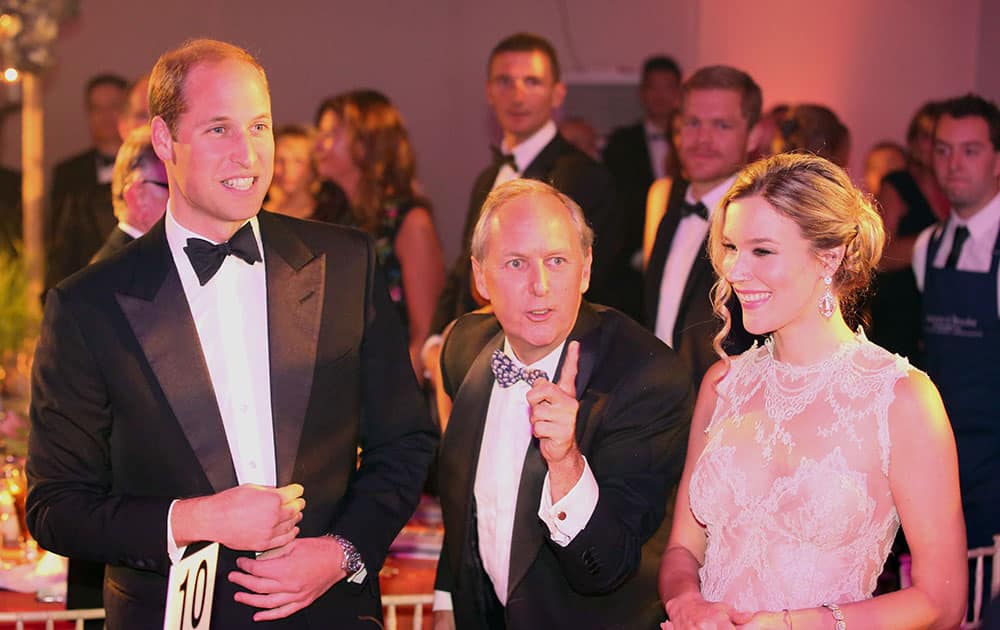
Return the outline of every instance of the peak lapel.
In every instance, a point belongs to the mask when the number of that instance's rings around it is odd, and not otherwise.
[[[494,378],[490,366],[491,358],[494,351],[502,346],[504,337],[502,331],[492,337],[478,355],[467,373],[455,397],[448,425],[443,436],[440,451],[442,455],[439,465],[440,489],[443,503],[460,507],[446,512],[445,529],[461,549],[461,553],[478,552],[467,548],[468,533],[467,528],[475,525],[471,521],[471,506],[473,499],[475,475]],[[457,576],[461,558],[452,556],[453,570]]]
[[[312,387],[325,292],[326,255],[315,255],[291,229],[270,213],[262,211],[259,215],[267,275],[268,328],[272,408],[277,482],[280,487],[291,482]]]
[[[237,480],[217,402],[192,315],[167,243],[162,219],[148,234],[137,242],[136,270],[130,287],[116,297],[172,410],[214,491],[218,492],[236,485]]]

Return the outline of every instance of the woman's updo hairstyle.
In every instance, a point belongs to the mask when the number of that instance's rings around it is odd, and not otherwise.
[[[853,306],[868,287],[882,252],[885,236],[882,220],[869,197],[854,185],[843,169],[826,159],[815,155],[800,153],[778,154],[746,166],[720,202],[718,211],[712,215],[708,244],[709,254],[718,279],[713,290],[713,308],[725,324],[715,340],[716,351],[725,359],[721,344],[731,327],[731,316],[727,304],[732,294],[732,287],[726,279],[722,265],[725,257],[722,239],[727,209],[734,200],[760,196],[779,213],[794,221],[817,255],[843,245],[845,249],[844,256],[832,279],[832,288],[850,325],[858,324]]]

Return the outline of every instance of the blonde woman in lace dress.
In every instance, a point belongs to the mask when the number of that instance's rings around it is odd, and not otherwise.
[[[716,310],[726,323],[715,347],[730,327],[725,302],[734,291],[742,305],[744,327],[753,334],[768,335],[768,341],[737,357],[724,357],[705,376],[696,406],[670,541],[660,566],[660,592],[670,620],[663,627],[673,630],[743,628],[787,630],[957,627],[961,620],[966,598],[965,544],[954,440],[940,397],[927,376],[850,329],[841,310],[865,287],[882,251],[884,235],[879,215],[838,166],[814,155],[779,155],[748,166],[724,198],[710,224],[709,251],[720,280],[713,297]],[[912,550],[913,586],[887,595],[870,598],[900,522]]]

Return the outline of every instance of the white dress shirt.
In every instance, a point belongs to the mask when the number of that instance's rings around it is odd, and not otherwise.
[[[952,213],[944,226],[944,234],[933,263],[933,267],[942,269],[953,246],[955,229],[960,225],[965,225],[970,233],[963,245],[955,268],[962,271],[987,272],[991,269],[993,248],[1000,226],[1000,194],[997,194],[987,205],[966,221]],[[923,291],[925,283],[927,253],[931,236],[941,225],[927,227],[919,236],[914,245],[912,265],[919,291]],[[998,316],[1000,316],[1000,273],[998,275]]]
[[[501,150],[506,154],[512,154],[519,170],[515,171],[509,164],[502,165],[497,174],[492,188],[520,177],[524,171],[544,148],[548,145],[557,134],[557,125],[550,120],[530,137],[514,147],[507,146],[506,142],[501,144]]]
[[[505,605],[507,598],[511,548],[518,489],[525,457],[532,438],[532,431],[529,419],[530,407],[526,399],[530,387],[525,381],[520,381],[505,389],[495,382],[492,388],[478,460],[474,489],[477,513],[478,550],[484,569],[490,578],[499,601]],[[595,477],[585,460],[584,472],[571,491],[556,503],[552,504],[549,477],[545,476],[538,515],[548,527],[551,540],[561,546],[567,546],[585,526],[596,508],[599,492]],[[565,342],[537,362],[526,367],[530,369],[540,369],[550,376],[554,376]],[[453,608],[449,593],[435,591],[434,610],[449,610]],[[506,341],[503,349],[518,367],[525,367],[515,356]]]
[[[251,265],[236,256],[227,256],[219,270],[204,286],[200,284],[184,248],[189,238],[200,238],[214,242],[179,225],[168,206],[165,221],[166,239],[192,315],[213,388],[239,484],[251,483],[273,487],[277,484],[270,383],[265,264],[261,261]],[[168,549],[174,562],[180,559],[184,549],[176,548],[168,516]],[[263,258],[263,249],[257,217],[249,220]]]
[[[648,120],[644,121],[645,140],[655,181],[666,176],[666,161],[669,151],[669,143],[666,134],[667,132]]]
[[[702,247],[709,230],[709,222],[696,215],[690,215],[681,219],[670,246],[663,273],[659,290],[659,299],[655,327],[655,335],[670,347],[674,347],[676,341],[673,337],[681,300],[685,286],[695,260],[702,252]],[[701,197],[700,201],[704,204],[710,218],[724,195],[735,181],[737,174],[733,174],[730,178],[721,183]],[[689,187],[685,199],[689,203],[695,203],[700,200],[693,198]]]

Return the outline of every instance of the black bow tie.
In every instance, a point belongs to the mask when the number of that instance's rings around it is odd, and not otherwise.
[[[693,203],[694,204],[683,201],[681,207],[681,219],[691,215],[695,215],[706,221],[708,220],[708,213],[705,205],[700,201]]]
[[[198,238],[189,238],[184,249],[198,278],[200,285],[204,286],[217,272],[228,255],[234,255],[251,265],[262,260],[250,222],[246,222],[228,241],[215,245],[206,240]]]
[[[491,146],[491,152],[493,153],[494,163],[499,170],[505,164],[509,165],[515,173],[521,173],[517,165],[514,155],[512,154],[503,153],[500,149],[494,146]]]

